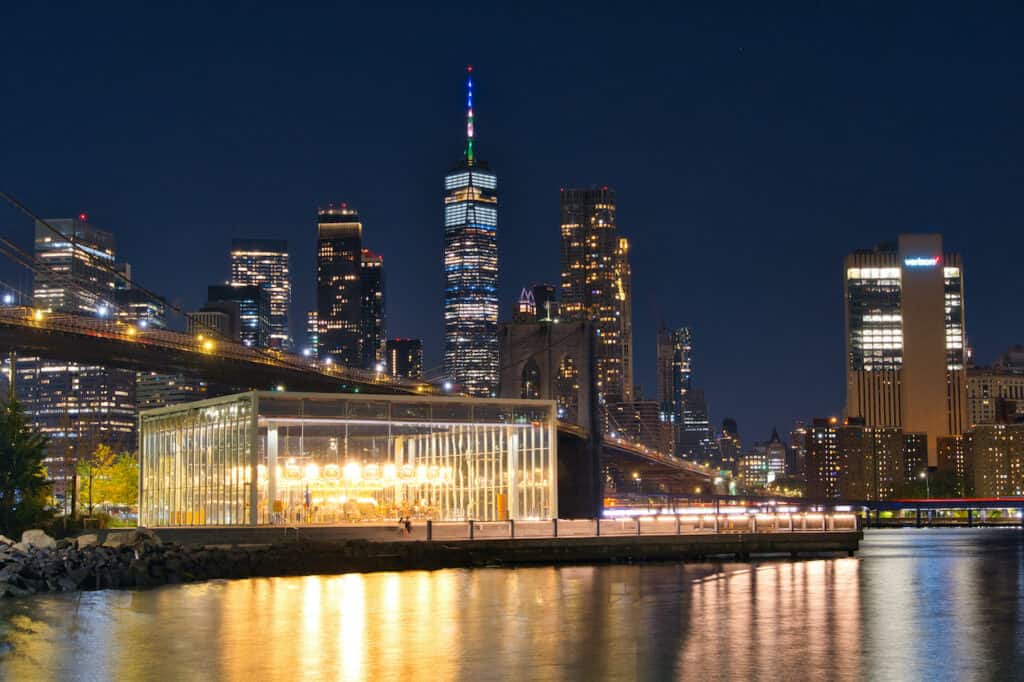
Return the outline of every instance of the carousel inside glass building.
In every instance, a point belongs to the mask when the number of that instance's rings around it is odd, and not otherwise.
[[[401,516],[442,521],[461,520],[547,519],[556,517],[555,406],[550,401],[494,400],[437,397],[252,392],[142,412],[140,416],[140,523],[149,526],[260,525],[318,525],[394,520]]]

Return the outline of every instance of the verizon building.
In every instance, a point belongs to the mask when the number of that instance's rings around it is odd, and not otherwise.
[[[871,250],[858,250],[846,256],[844,286],[846,333],[847,395],[845,417],[862,417],[867,427],[900,427],[905,432],[927,434],[929,466],[937,466],[937,438],[950,434],[960,434],[966,427],[965,337],[963,307],[963,270],[959,254],[944,253],[939,234],[909,234],[900,236],[897,244],[882,244]]]

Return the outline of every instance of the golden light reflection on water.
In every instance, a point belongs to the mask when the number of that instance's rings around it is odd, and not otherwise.
[[[658,678],[811,679],[916,678],[922,673],[922,657],[913,653],[932,646],[961,661],[953,668],[967,674],[997,646],[1014,651],[1014,627],[984,630],[992,619],[992,602],[979,592],[979,576],[992,575],[992,564],[976,559],[942,568],[903,556],[752,564],[660,564],[629,566],[454,570],[225,581],[136,592],[99,592],[0,602],[0,679],[216,679],[254,681],[278,679],[603,679]],[[925,596],[957,599],[956,623],[972,629],[972,642],[958,642],[922,627],[930,617],[952,617]],[[998,583],[1005,591],[1015,591],[1019,571]]]

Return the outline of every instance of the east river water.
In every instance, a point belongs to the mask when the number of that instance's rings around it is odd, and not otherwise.
[[[1024,531],[1019,529],[869,530],[858,557],[752,563],[661,564],[424,571],[225,581],[134,591],[104,591],[0,601],[0,678],[14,680],[346,680],[741,679],[790,680],[823,679],[917,680],[1024,679]]]

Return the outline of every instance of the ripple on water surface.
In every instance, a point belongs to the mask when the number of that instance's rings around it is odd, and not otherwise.
[[[670,679],[674,678],[811,679],[920,679],[1015,678],[1024,660],[1024,532],[1002,529],[905,530],[869,531],[859,557],[801,561],[769,561],[752,564],[662,564],[425,571],[222,581],[138,591],[105,591],[0,601],[0,678],[90,680],[195,679],[257,680],[278,679]]]

